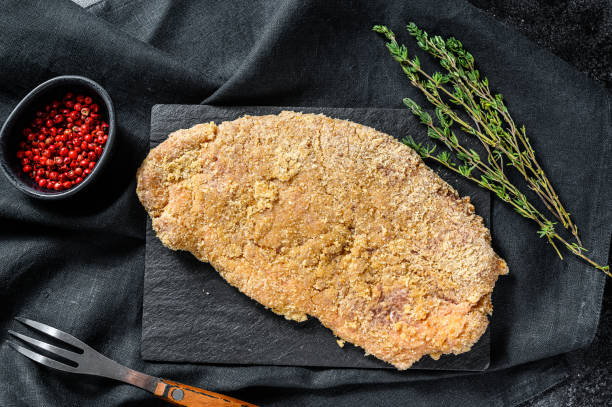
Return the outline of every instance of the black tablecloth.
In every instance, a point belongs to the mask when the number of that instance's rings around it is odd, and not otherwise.
[[[225,105],[269,105],[400,108],[402,96],[417,96],[370,28],[375,23],[386,23],[411,45],[401,27],[412,19],[431,32],[456,35],[470,49],[495,88],[504,94],[517,121],[525,123],[542,161],[562,197],[577,220],[591,255],[603,263],[607,259],[612,221],[610,163],[610,94],[564,63],[461,1],[399,1],[373,2],[287,1],[233,2],[107,1],[85,10],[67,1],[4,1],[0,15],[0,120],[4,120],[18,100],[35,85],[58,74],[85,74],[105,86],[115,102],[120,128],[112,162],[102,179],[86,193],[67,203],[38,202],[21,195],[0,177],[0,286],[4,306],[0,312],[0,336],[4,339],[15,315],[27,316],[66,330],[119,362],[144,371],[267,405],[513,405],[555,384],[567,376],[562,353],[589,344],[596,329],[604,281],[601,275],[569,256],[561,263],[543,240],[536,238],[534,226],[495,201],[491,226],[495,248],[508,262],[512,274],[501,278],[495,291],[492,324],[492,365],[487,373],[409,372],[255,366],[249,367],[144,363],[140,357],[140,343],[145,214],[135,195],[135,170],[147,152],[150,107],[157,103],[203,103]],[[0,404],[9,406],[34,405],[153,405],[157,402],[140,390],[101,379],[76,377],[37,366],[2,344],[0,351]]]

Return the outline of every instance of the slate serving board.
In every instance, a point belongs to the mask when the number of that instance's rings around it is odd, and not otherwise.
[[[141,355],[146,360],[164,362],[180,362],[243,365],[273,365],[356,368],[394,368],[371,356],[364,356],[363,350],[348,343],[340,349],[334,335],[313,318],[302,324],[286,320],[263,307],[226,283],[210,265],[200,262],[188,252],[176,252],[164,247],[156,237],[149,218],[147,221]],[[308,108],[302,107],[218,107],[202,105],[156,105],[152,108],[150,143],[151,149],[164,141],[171,132],[200,123],[213,121],[219,123],[246,115],[276,114],[283,110],[319,113],[368,125],[399,138],[411,134],[418,142],[425,139],[424,129],[407,110],[391,109]],[[460,355],[444,355],[436,362],[427,356],[414,365],[412,369],[426,369],[480,371],[488,368],[490,357],[490,337],[488,329],[471,351]],[[470,195],[477,212],[489,226],[490,214],[490,195],[442,168],[436,168],[437,172],[463,195]]]

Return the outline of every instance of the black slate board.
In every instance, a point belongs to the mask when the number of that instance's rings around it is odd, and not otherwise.
[[[273,313],[227,284],[209,264],[202,263],[188,252],[176,252],[164,247],[156,237],[149,219],[147,223],[141,354],[143,358],[151,361],[251,365],[279,365],[325,367],[378,368],[393,368],[371,356],[364,356],[364,350],[347,343],[343,349],[339,347],[333,334],[313,317],[303,324],[289,321]],[[418,141],[424,141],[424,129],[407,110],[389,109],[307,108],[299,107],[217,107],[202,105],[157,105],[152,108],[150,143],[151,149],[165,140],[172,131],[204,122],[220,122],[234,119],[247,114],[254,115],[275,114],[285,110],[319,113],[368,125],[399,138],[410,134]],[[488,330],[470,352],[459,355],[444,355],[437,362],[426,356],[412,368],[477,371],[488,368],[490,357],[490,336]],[[470,195],[478,213],[488,226],[490,215],[490,195],[439,167],[437,172],[463,195]]]

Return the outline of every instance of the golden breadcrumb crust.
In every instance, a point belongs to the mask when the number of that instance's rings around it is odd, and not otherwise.
[[[137,194],[151,217],[154,230],[163,243],[171,249],[189,251],[202,261],[209,262],[232,286],[289,320],[304,321],[309,315],[317,318],[343,341],[350,342],[401,370],[428,354],[437,359],[441,354],[467,352],[485,331],[492,308],[491,294],[498,275],[507,273],[506,263],[491,249],[489,232],[467,198],[460,198],[455,190],[424,164],[417,154],[390,136],[363,125],[313,114],[285,112],[278,115],[246,116],[230,122],[202,124],[172,133],[168,139],[150,152],[138,172]]]

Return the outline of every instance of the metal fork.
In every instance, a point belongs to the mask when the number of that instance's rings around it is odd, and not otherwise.
[[[76,352],[55,346],[10,330],[9,334],[29,344],[58,356],[77,366],[73,366],[47,357],[11,341],[7,341],[11,347],[23,355],[43,365],[66,372],[99,376],[121,381],[148,391],[160,398],[173,404],[183,406],[212,407],[258,407],[254,405],[220,394],[189,386],[168,380],[151,376],[128,368],[102,355],[83,342],[69,334],[47,325],[29,319],[17,317],[16,320],[31,328],[56,339],[81,351]]]

